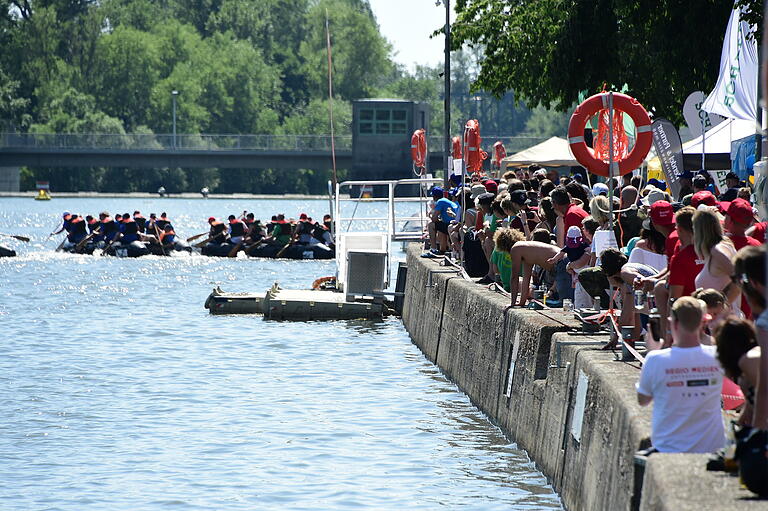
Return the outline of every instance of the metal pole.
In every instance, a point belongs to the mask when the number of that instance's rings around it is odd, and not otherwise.
[[[612,233],[613,231],[614,223],[613,212],[613,187],[614,183],[613,179],[614,175],[614,154],[613,131],[613,118],[614,114],[613,99],[613,92],[608,92],[609,122],[609,173],[608,171],[609,179],[608,195],[609,203],[609,228]]]
[[[178,94],[178,90],[173,90],[171,94],[172,94],[173,114],[173,118],[172,133],[173,135],[172,140],[172,144],[174,150],[177,146],[176,127],[176,97]]]
[[[451,70],[450,57],[450,0],[443,0],[445,7],[445,28],[444,26],[445,39],[444,88],[444,151],[445,173],[444,180],[447,187],[452,164],[451,159],[451,138],[450,134],[451,116],[450,112],[451,106],[451,91],[450,74]]]

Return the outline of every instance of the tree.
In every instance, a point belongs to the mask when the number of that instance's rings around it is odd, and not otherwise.
[[[563,111],[577,100],[580,92],[598,93],[604,83],[617,88],[627,83],[630,93],[657,114],[678,121],[681,117],[681,105],[692,90],[709,90],[716,81],[724,28],[733,4],[731,0],[479,0],[458,0],[452,43],[456,49],[464,45],[483,45],[484,58],[474,87],[500,95],[513,88],[528,104],[554,105]],[[707,31],[710,35],[702,38],[702,31]]]
[[[393,65],[389,57],[391,50],[389,45],[379,32],[374,18],[367,3],[360,0],[321,0],[309,9],[306,38],[301,46],[300,53],[306,63],[304,69],[312,97],[321,97],[327,94],[327,63],[325,26],[326,12],[329,16],[333,56],[334,90],[336,96],[347,100],[351,100],[369,97],[381,83],[381,77],[391,74]]]

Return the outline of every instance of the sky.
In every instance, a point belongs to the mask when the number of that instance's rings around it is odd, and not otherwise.
[[[415,64],[435,66],[443,61],[444,43],[444,38],[440,36],[430,39],[430,34],[435,30],[443,26],[445,18],[445,8],[442,2],[436,7],[436,0],[370,0],[371,7],[379,24],[381,33],[393,46],[395,61],[406,66],[412,72],[415,68]],[[450,20],[454,21],[454,15],[452,11]]]

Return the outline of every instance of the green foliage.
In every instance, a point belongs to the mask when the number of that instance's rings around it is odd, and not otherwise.
[[[681,107],[688,94],[695,90],[709,90],[716,82],[724,28],[733,4],[731,0],[458,0],[453,42],[457,48],[464,44],[484,46],[481,70],[474,86],[499,95],[513,88],[529,104],[553,105],[562,110],[568,109],[582,91],[598,92],[606,82],[610,88],[627,83],[630,93],[658,115],[677,120],[681,118]]]

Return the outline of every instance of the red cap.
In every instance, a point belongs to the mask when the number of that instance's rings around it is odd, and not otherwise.
[[[494,193],[494,194],[498,192],[498,186],[496,182],[490,179],[483,182],[483,183],[488,193]]]
[[[740,198],[736,198],[725,207],[723,208],[726,215],[730,216],[733,221],[740,224],[749,224],[752,220],[754,215],[751,204],[747,201]]]
[[[709,191],[700,191],[694,194],[691,199],[691,207],[697,208],[701,204],[708,206],[717,206],[718,202],[715,196]]]
[[[308,218],[306,213],[301,213],[299,217],[300,220],[304,220]]]
[[[675,225],[673,206],[669,202],[662,200],[658,200],[650,207],[650,218],[653,224],[660,226],[671,226]]]
[[[210,223],[216,220],[215,217],[209,217],[208,219],[208,223]]]

